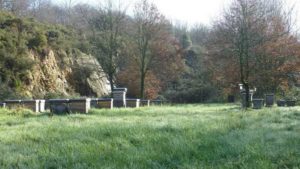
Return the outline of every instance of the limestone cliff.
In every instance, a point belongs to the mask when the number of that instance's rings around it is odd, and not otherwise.
[[[48,50],[43,52],[43,54],[38,54],[33,51],[29,52],[29,58],[35,62],[34,67],[31,72],[29,70],[27,75],[24,79],[25,84],[23,88],[24,94],[28,97],[39,98],[43,98],[49,94],[54,93],[60,96],[65,96],[70,97],[75,96],[79,97],[79,95],[84,96],[95,96],[100,97],[109,94],[109,83],[99,63],[93,56],[84,54],[79,51],[73,51],[68,54],[63,51],[58,51]]]

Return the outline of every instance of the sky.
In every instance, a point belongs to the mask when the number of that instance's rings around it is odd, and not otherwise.
[[[157,6],[161,13],[165,15],[169,19],[173,21],[173,23],[180,23],[190,25],[202,23],[200,24],[211,25],[212,21],[218,18],[224,9],[229,5],[232,0],[149,0],[150,2],[154,2]],[[295,18],[300,18],[300,0],[284,0],[288,6],[294,6],[296,15]],[[72,0],[74,4],[79,3],[86,3],[94,5],[98,4],[106,0]],[[134,3],[138,0],[120,0],[121,2],[129,5],[129,11],[134,5]],[[62,3],[70,0],[51,0],[55,3]],[[296,25],[300,25],[300,22],[299,24]]]

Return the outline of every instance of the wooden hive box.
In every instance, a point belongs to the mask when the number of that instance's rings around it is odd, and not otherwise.
[[[150,100],[141,100],[141,106],[144,107],[149,107],[150,105]]]
[[[49,108],[51,113],[58,114],[70,113],[69,104],[69,99],[51,99],[47,101],[46,102],[46,106],[48,103]]]
[[[139,108],[140,106],[140,99],[126,99],[126,106],[128,107],[135,108]]]
[[[113,106],[116,107],[125,107],[127,106],[126,102],[126,98],[127,88],[114,88],[112,92],[114,101],[113,102]]]
[[[40,100],[22,100],[21,103],[23,108],[26,108],[32,110],[32,111],[37,113],[40,112],[39,109],[39,104]]]
[[[5,107],[9,109],[21,108],[22,106],[21,100],[5,100],[4,103],[5,103]]]
[[[89,98],[85,98],[81,99],[70,99],[69,102],[69,108],[70,112],[75,113],[88,113],[91,107],[91,99]]]
[[[150,105],[161,106],[163,103],[163,101],[161,100],[151,100],[150,103]]]
[[[97,100],[93,102],[96,102],[92,104],[96,107],[94,108],[102,108],[113,109],[114,107],[114,99],[109,98],[107,99],[97,99]]]

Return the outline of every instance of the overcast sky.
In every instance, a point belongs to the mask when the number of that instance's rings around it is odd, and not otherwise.
[[[215,19],[219,16],[222,11],[232,0],[149,0],[150,2],[154,2],[157,6],[161,13],[162,13],[168,18],[175,22],[179,21],[190,25],[200,23],[208,25]],[[300,4],[300,0],[283,0],[290,6],[295,5],[295,11],[299,19],[300,19]],[[75,3],[88,3],[94,5],[96,5],[106,0],[71,0]],[[137,0],[118,0],[123,3],[127,4],[132,7]],[[51,0],[55,3],[60,3],[65,2],[70,0]]]

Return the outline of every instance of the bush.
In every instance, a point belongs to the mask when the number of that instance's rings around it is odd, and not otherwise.
[[[33,37],[33,38],[28,41],[28,48],[31,49],[35,49],[39,52],[41,52],[43,48],[47,45],[47,38],[43,33],[39,32]]]
[[[295,100],[300,101],[300,88],[295,86],[293,87],[286,93],[285,98],[288,100]]]
[[[63,94],[64,93],[55,92],[49,92],[45,94],[44,99],[60,99],[68,97]]]
[[[59,32],[55,30],[49,30],[47,33],[48,42],[49,40],[50,42],[58,40],[59,36]]]
[[[199,87],[180,90],[170,90],[166,92],[164,96],[170,101],[176,103],[195,103],[212,102],[216,102],[220,100],[218,97],[218,91],[216,88],[209,86],[203,86]]]
[[[13,99],[17,98],[18,96],[16,94],[16,92],[15,92],[9,87],[5,84],[1,84],[0,87],[0,100]]]

